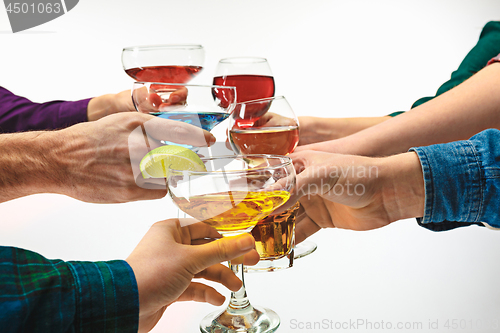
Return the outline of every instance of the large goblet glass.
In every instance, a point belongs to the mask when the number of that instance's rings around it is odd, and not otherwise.
[[[204,49],[201,45],[193,44],[166,44],[164,45],[152,45],[125,47],[122,51],[122,64],[126,73],[136,81],[144,81],[174,83],[187,83],[192,80],[195,76],[201,72],[204,60]]]
[[[287,155],[293,152],[299,142],[299,121],[285,97],[279,96],[237,103],[228,121],[228,135],[232,149],[238,154],[264,154]],[[314,242],[306,241],[296,245],[294,235],[295,219],[298,209],[298,204],[288,210],[279,214],[269,216],[255,227],[252,232],[257,241],[259,253],[262,262],[255,266],[249,267],[248,271],[263,270],[272,270],[289,267],[293,262],[293,258],[297,259],[305,256],[315,251],[317,246]],[[277,261],[287,255],[292,261],[283,260],[278,265]]]
[[[274,96],[275,88],[275,82],[267,59],[258,57],[234,57],[232,58],[225,58],[220,60],[217,66],[213,84],[227,86],[235,86],[238,93],[238,97],[237,101],[240,102],[270,97]]]
[[[234,111],[231,115],[228,123],[229,133],[229,138],[232,149],[238,154],[264,154],[287,155],[295,150],[299,140],[299,124],[298,120],[286,98],[281,96],[237,103]]]
[[[200,172],[181,170],[169,170],[167,181],[170,195],[175,204],[187,214],[213,227],[224,237],[250,232],[255,225],[287,201],[295,185],[295,172],[291,159],[283,156],[265,155],[248,155],[244,156],[223,156],[202,159],[207,168],[207,172]],[[200,326],[202,332],[274,332],[280,324],[279,317],[274,311],[261,307],[253,306],[249,301],[246,293],[243,275],[243,266],[229,264],[234,273],[238,275],[243,283],[242,288],[236,292],[232,292],[228,307],[223,311],[214,312],[203,319]]]

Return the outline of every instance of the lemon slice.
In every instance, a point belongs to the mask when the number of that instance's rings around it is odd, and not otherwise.
[[[196,153],[189,149],[184,147],[173,145],[166,145],[154,149],[144,156],[140,163],[140,168],[143,178],[166,178],[169,169],[198,171],[206,171],[206,168],[199,156]]]

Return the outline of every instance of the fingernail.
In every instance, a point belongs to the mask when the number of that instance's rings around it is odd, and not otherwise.
[[[247,251],[254,248],[254,238],[249,235],[244,235],[239,237],[237,244],[238,244],[238,248],[243,251]]]
[[[214,144],[216,141],[216,140],[215,136],[211,135],[210,138],[209,144],[210,142],[210,144]]]

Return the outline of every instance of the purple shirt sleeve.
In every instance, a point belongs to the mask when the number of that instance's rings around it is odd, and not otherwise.
[[[0,87],[0,133],[9,133],[33,130],[46,130],[64,128],[78,123],[87,121],[87,107],[90,99],[75,101],[54,101],[43,103],[35,103],[23,97],[15,95],[3,87]]]

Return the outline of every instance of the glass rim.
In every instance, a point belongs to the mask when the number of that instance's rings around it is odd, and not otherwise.
[[[258,99],[245,101],[236,103],[237,105],[246,104],[250,104],[263,102],[267,101],[278,100],[284,100],[288,102],[285,96],[280,95],[282,96],[276,96],[265,98]]]
[[[168,83],[160,82],[140,81],[135,81],[132,86],[139,85],[155,85],[174,86],[197,87],[214,88],[229,89],[237,91],[235,86],[209,85],[192,84],[186,83]]]
[[[187,174],[196,176],[211,175],[221,174],[219,175],[232,174],[245,173],[257,171],[268,170],[274,170],[280,168],[287,167],[294,164],[290,157],[281,155],[263,154],[247,154],[245,155],[225,155],[209,157],[200,158],[203,162],[207,162],[211,160],[232,158],[233,159],[244,159],[245,157],[256,158],[278,159],[282,162],[274,166],[258,167],[250,169],[242,170],[225,170],[205,171],[183,170],[174,169],[168,168],[169,174],[173,173],[180,174]]]
[[[125,47],[122,50],[122,52],[127,51],[141,50],[146,51],[154,50],[169,49],[204,49],[202,45],[200,44],[191,44],[188,43],[184,44],[156,44],[144,45],[140,45]]]
[[[267,59],[263,57],[256,57],[243,56],[239,57],[229,57],[223,58],[219,60],[219,63],[262,63],[267,62]]]

